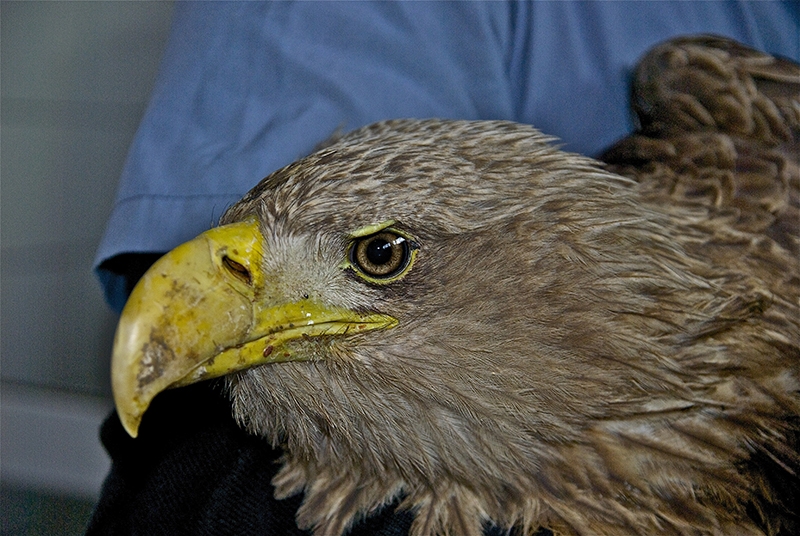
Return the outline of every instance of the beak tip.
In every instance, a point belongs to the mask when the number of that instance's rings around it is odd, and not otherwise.
[[[138,435],[138,424],[123,424],[124,429],[128,433],[130,437],[135,439]]]
[[[120,410],[119,405],[117,408],[117,415],[125,431],[133,438],[137,437],[143,413],[136,414]]]

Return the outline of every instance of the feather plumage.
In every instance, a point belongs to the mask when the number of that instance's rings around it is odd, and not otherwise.
[[[748,509],[775,506],[791,518],[793,510],[768,479],[747,471],[754,455],[770,460],[781,481],[795,480],[798,463],[795,442],[798,405],[798,260],[768,237],[736,229],[736,217],[697,203],[656,203],[632,181],[604,172],[592,160],[554,150],[547,139],[529,127],[499,122],[393,121],[358,130],[329,148],[271,176],[225,216],[230,222],[252,212],[259,214],[267,238],[291,237],[322,261],[313,265],[331,266],[342,246],[341,230],[391,218],[420,241],[419,260],[402,282],[373,288],[351,277],[338,281],[333,299],[393,315],[401,324],[385,333],[301,343],[319,354],[315,361],[260,367],[239,374],[229,381],[236,415],[245,426],[286,448],[285,466],[275,481],[278,496],[306,492],[297,521],[321,535],[341,533],[352,521],[401,495],[417,516],[411,533],[479,535],[486,520],[533,529],[541,525],[565,534],[704,534],[771,531],[762,519],[750,520]],[[325,295],[332,283],[314,269],[308,274],[293,273],[287,286]],[[286,266],[298,266],[304,259],[286,258]]]
[[[706,37],[666,43],[642,61],[633,95],[642,129],[603,155],[608,165],[554,149],[550,139],[528,126],[496,121],[394,120],[367,126],[266,178],[223,216],[223,225],[257,216],[264,252],[258,270],[271,285],[256,292],[264,305],[309,300],[332,307],[390,315],[398,321],[392,329],[297,338],[286,349],[305,360],[257,366],[227,378],[235,415],[243,426],[286,450],[275,484],[277,497],[305,493],[296,521],[319,536],[341,535],[356,520],[397,499],[415,515],[411,534],[478,536],[488,521],[531,535],[542,526],[558,534],[627,535],[793,534],[799,530],[795,505],[800,465],[797,447],[800,374],[800,264],[798,260],[798,67],[720,39]],[[412,238],[417,258],[404,276],[381,285],[343,264],[353,232],[383,222]]]

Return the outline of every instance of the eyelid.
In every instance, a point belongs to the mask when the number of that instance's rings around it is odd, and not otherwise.
[[[377,224],[372,224],[365,226],[350,233],[349,238],[353,239],[365,237],[375,234],[385,230],[389,230],[389,228],[397,223],[396,220],[391,219]],[[398,235],[402,236],[402,234],[395,231]]]

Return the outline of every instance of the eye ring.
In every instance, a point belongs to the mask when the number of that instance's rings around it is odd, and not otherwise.
[[[350,263],[367,278],[379,282],[384,282],[392,280],[405,271],[410,265],[415,244],[404,236],[390,229],[385,229],[377,233],[354,240],[350,249]]]

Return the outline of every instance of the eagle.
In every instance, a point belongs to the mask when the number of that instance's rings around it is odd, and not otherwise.
[[[639,62],[631,96],[639,128],[596,159],[561,151],[554,140],[529,126],[506,121],[392,119],[358,129],[265,178],[222,216],[218,225],[159,259],[136,285],[120,318],[112,356],[112,384],[119,419],[133,437],[153,397],[164,390],[222,376],[238,425],[284,451],[273,483],[277,499],[304,494],[295,522],[317,536],[344,535],[354,523],[392,503],[413,514],[412,536],[479,536],[488,522],[526,536],[545,530],[561,535],[768,535],[797,533],[798,445],[800,398],[800,66],[717,36],[682,37],[657,46]]]

